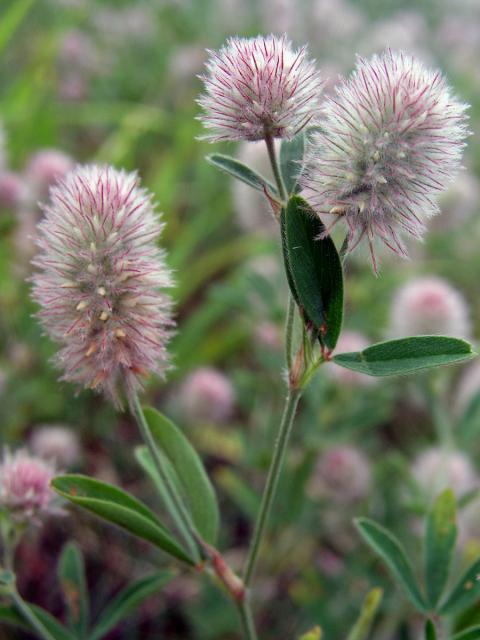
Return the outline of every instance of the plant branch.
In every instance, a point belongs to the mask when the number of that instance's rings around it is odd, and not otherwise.
[[[280,170],[275,150],[274,139],[272,135],[265,130],[265,135],[264,139],[266,144],[270,162],[275,180],[278,190],[279,198],[285,203],[287,199],[287,193],[283,179]]]

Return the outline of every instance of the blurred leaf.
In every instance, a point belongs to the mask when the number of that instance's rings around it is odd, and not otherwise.
[[[15,582],[15,575],[12,571],[8,570],[0,569],[0,587],[4,586],[8,587],[14,584]]]
[[[28,13],[34,2],[34,0],[12,0],[11,5],[2,15],[0,21],[0,54],[4,50],[10,40],[14,37],[15,33]]]
[[[87,630],[89,622],[89,607],[88,592],[86,583],[84,561],[82,553],[78,547],[73,541],[64,546],[59,562],[58,573],[61,586],[68,606],[70,627],[79,638],[86,638]]]
[[[366,640],[372,625],[375,616],[382,600],[383,592],[380,588],[375,588],[368,593],[364,601],[360,615],[357,621],[348,636],[347,640]]]
[[[75,636],[64,627],[50,614],[41,607],[27,603],[27,605],[55,640],[78,640]],[[29,623],[22,614],[18,612],[14,605],[0,605],[0,621],[33,633],[36,633]]]
[[[305,140],[304,132],[301,132],[291,140],[284,139],[281,144],[280,153],[280,169],[288,194],[300,191],[297,182],[302,169],[302,162],[304,154]]]
[[[458,582],[453,588],[451,592],[439,608],[440,615],[449,615],[454,614],[474,604],[480,597],[480,582],[479,578],[480,572],[480,558],[469,567]]]
[[[255,189],[264,193],[264,189],[267,188],[268,192],[274,196],[278,195],[277,189],[271,182],[255,171],[241,162],[229,156],[221,154],[211,154],[206,156],[206,160],[213,166],[225,173],[245,183]]]
[[[367,543],[384,561],[413,604],[419,611],[424,612],[427,610],[427,605],[422,594],[410,563],[401,544],[392,533],[372,520],[365,518],[359,518],[355,520],[355,524],[361,535]]]
[[[332,360],[340,366],[372,376],[381,376],[402,375],[429,368],[461,362],[470,359],[476,355],[473,351],[470,344],[460,339],[441,336],[416,336],[379,343],[371,346],[360,352],[344,353],[333,356]]]
[[[140,579],[129,585],[118,594],[109,604],[103,612],[91,633],[89,640],[99,640],[103,637],[140,605],[149,597],[156,593],[166,585],[174,575],[171,571],[160,571],[156,573]]]
[[[114,486],[86,476],[71,474],[72,475],[57,476],[52,482],[52,486],[57,493],[74,504],[78,505],[137,536],[150,542],[167,553],[193,566],[195,563],[175,541],[153,513],[143,504],[129,494]]]
[[[459,437],[463,443],[468,445],[475,438],[477,438],[480,432],[480,393],[476,393],[471,399],[459,421],[456,431]]]
[[[282,210],[281,219],[283,252],[287,277],[293,295],[298,305],[304,312],[307,319],[320,331],[321,339],[330,349],[334,348],[339,337],[343,316],[343,275],[341,263],[333,240],[328,236],[321,241],[317,238],[324,230],[324,226],[318,217],[309,206],[307,202],[298,196],[293,196],[289,201],[286,209]]]
[[[0,605],[0,622],[12,625],[25,629],[30,630],[30,627],[28,623],[14,607],[13,605]]]
[[[432,621],[430,619],[426,621],[425,628],[425,640],[436,640],[437,636],[436,634],[435,627]]]
[[[211,544],[215,544],[218,533],[219,521],[219,514],[217,500],[214,490],[200,458],[197,453],[180,430],[168,419],[153,408],[148,407],[144,409],[145,418],[155,441],[160,450],[170,462],[178,478],[177,486],[181,487],[184,499],[191,514],[194,525],[203,539]]]
[[[425,544],[425,572],[426,592],[431,608],[435,608],[443,592],[448,578],[451,561],[457,534],[456,521],[456,503],[454,493],[450,490],[446,490],[437,498],[427,518]]]
[[[479,640],[480,636],[480,626],[475,626],[464,630],[458,633],[453,636],[452,640]]]
[[[315,626],[310,630],[300,636],[298,640],[321,640],[322,636],[322,631],[320,627],[319,626]]]
[[[246,515],[253,520],[259,512],[260,500],[258,495],[251,486],[244,481],[231,467],[222,467],[215,475],[216,480],[221,488],[229,497],[242,511]]]

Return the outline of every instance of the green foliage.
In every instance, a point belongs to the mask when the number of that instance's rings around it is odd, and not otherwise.
[[[280,170],[288,195],[293,194],[299,191],[300,187],[298,183],[298,179],[302,170],[302,162],[304,154],[305,144],[305,133],[302,131],[291,140],[284,139],[281,144],[280,151]]]
[[[206,160],[213,166],[225,173],[241,181],[259,191],[264,192],[266,189],[272,196],[277,196],[278,192],[275,186],[268,180],[252,169],[236,159],[226,155],[216,153],[206,156]]]
[[[388,567],[412,603],[419,611],[424,612],[429,608],[422,594],[411,565],[401,544],[393,534],[373,521],[366,518],[358,518],[355,522],[357,528],[362,537],[378,556],[379,555]]]
[[[172,571],[159,571],[134,582],[125,587],[109,604],[102,614],[89,635],[88,640],[100,640],[123,620],[145,600],[152,595],[159,592],[173,577]]]
[[[340,333],[343,316],[343,276],[341,262],[333,240],[328,236],[320,241],[319,236],[325,229],[316,214],[312,211],[307,202],[298,196],[293,196],[289,201],[286,209],[281,214],[282,243],[286,273],[292,294],[306,320],[311,322],[320,335],[320,340],[330,349],[334,349]]]
[[[425,640],[436,640],[437,636],[434,624],[429,618],[426,622],[425,627]]]
[[[460,339],[441,336],[416,336],[379,343],[371,346],[362,351],[335,355],[332,360],[340,366],[372,376],[386,376],[403,375],[439,366],[463,362],[470,359],[476,355],[473,351],[471,345],[465,341]]]
[[[427,518],[425,541],[425,572],[426,592],[430,606],[435,609],[445,587],[448,578],[451,560],[457,535],[456,520],[456,503],[454,493],[450,490],[445,490],[436,500]]]
[[[475,603],[480,597],[480,580],[477,579],[480,574],[480,559],[478,559],[468,568],[440,606],[439,613],[442,615],[451,615],[459,612]]]
[[[176,487],[180,488],[182,497],[191,515],[194,526],[205,541],[214,544],[218,535],[219,519],[218,506],[214,490],[197,453],[179,429],[168,419],[153,408],[147,407],[144,411],[145,418],[160,453],[165,461],[170,465]]]
[[[480,626],[475,626],[464,630],[458,633],[453,636],[452,640],[478,640],[480,637]]]
[[[160,549],[180,560],[191,565],[195,564],[186,551],[181,548],[155,515],[143,504],[131,495],[112,485],[85,476],[72,474],[56,477],[52,482],[52,486],[59,495],[73,503],[124,529],[135,536],[148,541]]]
[[[68,609],[69,625],[75,635],[80,639],[87,638],[87,632],[89,621],[89,606],[84,564],[83,556],[80,550],[76,544],[72,542],[64,546],[59,562],[58,571],[59,579]]]
[[[358,619],[349,634],[347,640],[367,640],[374,619],[382,600],[383,593],[381,589],[377,588],[368,593],[365,599]]]

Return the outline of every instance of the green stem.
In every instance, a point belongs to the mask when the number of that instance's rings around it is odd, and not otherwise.
[[[283,179],[279,167],[275,150],[274,139],[272,135],[265,130],[265,137],[264,137],[273,173],[278,190],[279,197],[285,203],[287,199],[287,193]]]
[[[286,319],[285,332],[285,338],[286,360],[287,368],[290,372],[292,366],[293,360],[293,332],[295,313],[296,306],[292,295],[289,293],[288,303],[288,307]]]
[[[244,599],[238,603],[238,610],[239,612],[243,630],[246,640],[257,640],[258,637],[256,631],[253,618],[249,600],[247,594]]]
[[[131,413],[135,418],[142,436],[151,456],[152,460],[159,477],[164,485],[168,496],[173,517],[178,524],[182,533],[187,534],[186,540],[195,556],[198,561],[203,554],[199,550],[197,542],[198,535],[194,527],[189,514],[176,488],[165,469],[153,437],[147,423],[137,393],[129,394],[129,402]]]
[[[249,550],[246,566],[244,579],[245,587],[249,585],[253,577],[260,547],[275,496],[291,431],[296,410],[301,394],[301,389],[289,389],[285,404],[283,416],[279,429],[265,487],[263,494],[259,512]]]
[[[10,593],[15,605],[19,612],[29,623],[32,628],[37,632],[39,636],[45,640],[55,640],[54,636],[50,634],[50,633],[28,605],[23,599],[15,588],[13,588]]]

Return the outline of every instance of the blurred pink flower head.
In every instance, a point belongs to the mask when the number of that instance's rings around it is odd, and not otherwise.
[[[47,197],[49,188],[59,180],[63,179],[67,173],[73,169],[74,163],[73,159],[62,151],[55,149],[44,149],[37,152],[31,156],[27,165],[25,179],[33,197],[42,199]]]
[[[200,119],[209,131],[204,137],[210,141],[227,140],[261,140],[267,134],[277,138],[291,138],[311,121],[318,112],[322,83],[314,62],[308,59],[306,47],[295,51],[286,36],[278,37],[271,35],[245,39],[231,37],[219,51],[210,51],[210,58],[206,65],[208,73],[203,77],[205,92],[198,101],[204,112]]]
[[[220,423],[226,421],[232,414],[235,401],[235,394],[232,384],[224,374],[212,368],[202,367],[190,374],[183,383],[180,394],[181,405],[187,417],[193,422],[209,422]]]
[[[354,387],[361,387],[370,386],[376,384],[376,379],[370,376],[344,368],[332,362],[326,367],[325,372],[329,375],[341,386]],[[341,334],[335,349],[336,353],[348,353],[357,351],[361,351],[369,346],[367,338],[362,334],[356,331],[344,330]]]
[[[3,458],[0,464],[0,506],[8,511],[14,519],[22,521],[37,517],[52,510],[52,503],[54,495],[50,487],[50,482],[56,473],[53,465],[37,457],[32,456],[26,450],[19,450],[12,454],[8,450],[3,453]]]
[[[25,192],[25,187],[24,182],[20,175],[12,171],[0,171],[0,209],[4,208],[11,210],[17,208],[24,198]]]
[[[327,99],[319,129],[312,136],[308,161],[309,169],[304,175],[304,185],[313,191],[313,204],[320,215],[331,212],[346,223],[350,252],[366,236],[374,268],[377,271],[374,243],[377,237],[395,253],[406,257],[407,253],[401,238],[403,232],[420,239],[425,229],[424,220],[439,211],[434,197],[446,188],[459,168],[467,131],[465,111],[467,107],[456,99],[439,71],[429,71],[412,57],[388,50],[380,56],[375,55],[370,60],[358,59],[357,66],[350,79],[343,81],[336,90],[336,95]]]
[[[468,306],[461,293],[441,278],[433,277],[425,277],[412,280],[398,290],[393,300],[390,315],[390,335],[397,338],[414,335],[450,335],[467,338],[470,336],[471,329]]]
[[[309,493],[312,498],[327,498],[346,503],[362,499],[368,495],[372,485],[372,476],[370,462],[361,451],[351,445],[340,445],[327,450],[319,459],[313,475],[309,484]]]
[[[50,204],[44,207],[45,217],[39,225],[38,255],[33,262],[38,271],[33,278],[33,297],[41,308],[38,315],[47,333],[62,346],[55,361],[65,371],[63,379],[103,391],[118,406],[118,385],[123,382],[130,393],[140,386],[140,380],[149,372],[164,373],[168,361],[166,347],[172,324],[170,299],[160,290],[171,285],[171,275],[165,264],[164,254],[156,245],[162,226],[152,204],[151,197],[139,184],[138,176],[108,166],[79,166],[50,191]]]
[[[30,447],[34,454],[46,460],[53,461],[62,468],[68,468],[78,462],[81,454],[81,449],[79,439],[76,433],[71,428],[60,425],[42,425],[34,429],[29,441]]]

